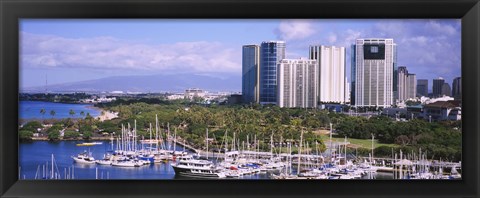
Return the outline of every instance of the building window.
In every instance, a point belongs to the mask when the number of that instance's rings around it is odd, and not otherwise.
[[[371,46],[370,51],[372,53],[378,53],[378,46]]]

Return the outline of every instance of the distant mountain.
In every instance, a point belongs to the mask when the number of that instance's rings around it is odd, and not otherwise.
[[[160,75],[140,76],[121,76],[109,77],[93,80],[75,82],[51,85],[47,87],[48,91],[55,92],[75,91],[80,92],[100,92],[105,91],[109,92],[113,91],[148,92],[164,92],[166,91],[181,92],[188,88],[198,88],[209,91],[241,91],[241,76],[226,75],[220,77],[198,74],[158,74]],[[42,86],[37,87],[28,87],[21,90],[25,92],[31,92],[44,91],[46,87]]]

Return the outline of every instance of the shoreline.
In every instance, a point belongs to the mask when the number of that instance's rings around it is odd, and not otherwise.
[[[84,108],[96,111],[95,114],[97,115],[90,115],[95,119],[97,119],[101,121],[111,120],[119,117],[117,112],[112,111],[98,107],[95,106],[95,104],[89,103],[75,103],[55,102],[48,101],[32,100],[20,100],[20,102],[22,101],[43,102],[53,103],[64,104],[69,104],[82,105]],[[34,120],[38,121],[49,120],[49,119],[60,120],[66,119],[69,117],[61,118],[50,118],[47,116],[44,118],[21,118],[19,115],[19,120],[30,121],[34,121]],[[76,117],[72,119],[83,119],[86,117]],[[102,115],[102,112],[104,112],[104,115]]]
[[[108,141],[106,140],[111,141],[111,137],[92,137],[88,140],[85,140],[80,138],[78,139],[60,139],[56,141]],[[31,141],[51,141],[47,138],[49,137],[33,137]]]

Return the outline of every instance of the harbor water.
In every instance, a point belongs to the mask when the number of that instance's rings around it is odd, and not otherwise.
[[[93,117],[99,116],[102,112],[91,104],[72,104],[58,103],[38,101],[19,101],[19,118],[28,120],[29,119],[49,119],[53,118],[57,119],[68,118],[80,118],[84,117],[88,114]],[[45,115],[40,113],[41,109],[45,109]],[[74,115],[70,115],[70,110],[72,110],[76,113]],[[52,110],[56,113],[53,116],[50,114]],[[84,115],[79,114],[83,111]]]
[[[188,178],[176,177],[174,171],[169,162],[152,164],[139,167],[117,167],[108,165],[86,164],[79,164],[74,162],[71,156],[74,156],[85,151],[90,152],[95,159],[102,159],[104,154],[112,150],[112,146],[111,141],[103,141],[101,145],[89,146],[76,146],[84,141],[61,141],[57,142],[43,141],[32,141],[34,142],[20,143],[19,150],[19,160],[20,178],[28,180],[42,178],[42,171],[47,163],[49,171],[51,168],[51,157],[53,153],[55,170],[58,168],[61,178],[65,178],[64,175],[68,173],[73,167],[74,171],[74,179],[148,179],[192,179]],[[242,178],[244,179],[269,179],[268,174],[260,174],[256,175],[249,175]],[[174,150],[180,151],[184,150],[183,146],[177,145]],[[116,144],[113,142],[113,148],[116,149]],[[185,151],[190,152],[187,148]]]

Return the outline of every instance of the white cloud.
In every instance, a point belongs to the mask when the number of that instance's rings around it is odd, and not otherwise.
[[[329,37],[328,35],[328,40],[330,44],[334,44],[337,40],[337,35],[333,33],[330,33]]]
[[[280,22],[279,26],[275,31],[276,34],[279,39],[286,40],[294,40],[303,39],[308,37],[315,33],[315,31],[310,21],[306,20],[288,20]]]
[[[437,21],[433,20],[430,20],[425,26],[427,30],[432,31],[432,33],[434,33],[452,35],[456,34],[457,31],[456,31],[455,27],[446,24],[442,24]]]
[[[21,43],[21,66],[27,68],[43,68],[47,67],[68,68],[118,69],[131,69],[161,71],[168,71],[179,70],[191,72],[239,72],[241,69],[241,54],[232,49],[217,42],[208,42],[204,41],[192,42],[181,42],[170,44],[152,45],[139,43],[108,37],[82,38],[66,38],[57,36],[41,35],[33,34],[22,32]]]

